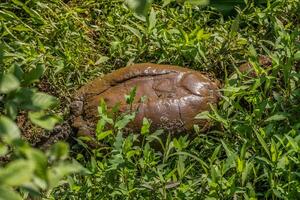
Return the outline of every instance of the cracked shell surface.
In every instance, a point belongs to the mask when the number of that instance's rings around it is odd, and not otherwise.
[[[120,102],[120,111],[126,111],[129,107],[126,103],[124,96],[129,93],[133,87],[137,87],[136,95],[133,104],[133,108],[138,110],[134,121],[129,124],[129,129],[139,132],[144,117],[148,118],[152,122],[151,129],[154,130],[161,128],[166,129],[172,133],[177,133],[192,130],[195,123],[202,127],[206,127],[208,123],[204,120],[198,120],[194,119],[197,114],[210,109],[210,104],[216,104],[219,100],[219,81],[211,79],[207,76],[199,72],[189,69],[176,66],[146,63],[144,64],[137,64],[117,70],[100,78],[94,80],[79,89],[71,106],[71,109],[74,116],[72,126],[77,129],[79,135],[93,135],[98,119],[97,107],[102,98],[106,103],[109,110],[116,104]],[[141,103],[140,99],[146,96],[146,100]]]

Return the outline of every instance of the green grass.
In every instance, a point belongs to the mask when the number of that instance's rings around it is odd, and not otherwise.
[[[24,4],[16,0],[0,2],[0,37],[2,53],[0,66],[6,70],[13,65],[17,65],[27,72],[39,64],[44,64],[46,68],[44,78],[55,88],[60,99],[70,98],[74,90],[93,78],[132,63],[148,62],[174,64],[210,73],[221,81],[224,87],[222,91],[223,97],[222,102],[211,113],[204,113],[201,117],[209,117],[214,125],[208,132],[200,133],[194,140],[184,137],[164,141],[161,150],[156,150],[147,142],[153,140],[153,135],[149,134],[144,135],[142,144],[136,145],[137,136],[131,135],[125,138],[121,133],[107,136],[101,141],[110,145],[109,149],[90,149],[79,144],[73,146],[73,154],[79,162],[90,171],[86,174],[69,176],[64,185],[54,190],[48,197],[54,199],[242,199],[300,199],[300,193],[300,120],[300,63],[300,2],[296,0],[278,0],[262,6],[255,6],[248,4],[244,9],[237,9],[237,16],[225,17],[213,8],[200,8],[182,4],[172,3],[164,8],[159,0],[154,3],[148,17],[142,19],[138,17],[124,5],[122,0],[83,1],[79,0],[61,1],[28,1]],[[253,78],[237,73],[232,76],[238,66],[247,60],[254,64],[258,76]],[[258,65],[257,58],[259,54],[270,56],[273,62],[271,68],[263,69]],[[67,106],[67,101],[63,101],[63,107]],[[4,102],[0,101],[0,107]]]

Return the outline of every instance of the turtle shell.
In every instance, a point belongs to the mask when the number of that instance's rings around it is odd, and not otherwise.
[[[106,102],[108,109],[112,109],[119,102],[119,107],[122,112],[128,110],[128,105],[124,97],[125,95],[129,94],[132,88],[136,86],[136,95],[132,106],[137,112],[134,121],[129,124],[131,130],[139,132],[144,117],[151,121],[151,129],[153,130],[162,128],[174,133],[192,130],[195,123],[204,128],[207,124],[207,120],[196,120],[195,116],[199,113],[210,109],[210,104],[216,104],[219,100],[219,82],[210,78],[202,73],[190,69],[169,65],[161,65],[148,63],[144,63],[122,68],[104,76],[96,79],[85,85],[77,91],[75,99],[71,105],[71,109],[74,115],[72,126],[76,129],[80,135],[93,135],[95,127],[99,118],[98,111],[99,102],[103,99]],[[146,97],[144,101],[140,101],[141,97]]]

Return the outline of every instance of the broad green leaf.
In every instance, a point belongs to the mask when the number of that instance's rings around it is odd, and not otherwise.
[[[103,132],[97,133],[97,140],[102,140],[106,138],[108,136],[114,133],[113,132],[112,130],[107,130],[109,131],[105,131]]]
[[[98,134],[101,134],[103,130],[104,129],[106,124],[106,120],[105,120],[107,117],[106,115],[106,118],[102,118],[104,117],[102,115],[100,120],[98,120],[96,128],[96,134],[98,137]]]
[[[244,185],[246,181],[250,176],[249,175],[253,170],[253,162],[247,162],[245,168],[242,173],[242,185]]]
[[[290,144],[295,151],[298,152],[299,146],[297,142],[298,141],[294,141],[296,140],[291,137],[287,135],[286,136],[287,140],[288,138],[289,143],[287,144]]]
[[[237,33],[239,29],[240,25],[240,19],[238,15],[235,20],[233,22],[231,26],[230,33],[230,34],[232,37],[236,36]]]
[[[69,163],[63,162],[58,164],[58,165],[53,167],[49,169],[47,173],[49,182],[49,188],[47,189],[51,189],[59,185],[62,178],[63,179],[65,176],[82,171],[86,171],[84,167],[74,160],[73,159],[71,163]]]
[[[126,155],[127,159],[132,159],[130,158],[136,155],[140,155],[140,150],[131,150],[127,152]]]
[[[151,31],[154,27],[155,29],[156,24],[156,20],[157,22],[156,17],[156,13],[154,9],[152,7],[148,20],[148,30]]]
[[[266,143],[260,134],[260,133],[259,134],[256,130],[255,132],[260,144],[261,144],[266,153],[268,154],[269,158],[271,158],[271,157],[268,147]],[[264,130],[262,129],[260,129],[260,132],[263,133],[264,133]]]
[[[245,91],[246,90],[250,87],[246,85],[242,85],[244,86],[234,87],[229,86],[222,89],[221,90],[221,91],[228,92],[236,94],[236,93]]]
[[[0,186],[0,200],[22,200],[22,198],[17,192],[10,188],[4,186]]]
[[[219,114],[217,109],[212,105],[210,106],[214,114],[215,121],[216,120],[222,123],[223,123],[224,126],[227,127],[229,126],[228,121]]]
[[[123,118],[116,122],[115,127],[119,129],[120,130],[122,129],[130,122],[135,118],[135,113],[131,113],[133,114],[128,114],[123,117]]]
[[[68,158],[69,152],[69,145],[63,142],[60,141],[56,143],[51,147],[50,154],[53,159],[58,160],[60,159],[63,160],[67,158]]]
[[[287,119],[286,115],[280,114],[276,114],[266,119],[265,122],[274,121],[281,121]]]
[[[200,40],[205,40],[210,39],[208,38],[212,35],[209,33],[205,33],[203,29],[200,29],[197,33],[197,39]]]
[[[115,150],[120,151],[122,150],[122,148],[124,140],[123,136],[121,132],[118,132],[116,138],[115,136],[115,141],[113,145]]]
[[[133,87],[131,90],[129,95],[125,95],[125,99],[127,104],[132,104],[134,101],[134,99],[136,95],[137,87]]]
[[[117,154],[113,156],[109,161],[109,163],[111,164],[110,167],[109,171],[110,170],[114,170],[116,169],[121,165],[125,163],[125,161],[122,155],[121,154]]]
[[[58,102],[56,98],[50,95],[43,93],[39,92],[38,93],[36,89],[30,88],[22,88],[18,89],[14,96],[14,103],[16,103],[20,109],[25,110],[38,111],[46,109],[57,104]]]
[[[210,116],[210,115],[209,111],[204,111],[202,112],[197,115],[196,115],[195,119],[207,119],[205,120],[211,119]]]
[[[143,118],[143,124],[141,130],[141,134],[144,135],[145,135],[149,134],[150,130],[150,128],[151,124],[147,118]]]
[[[186,136],[182,137],[184,136],[180,136],[178,139],[176,138],[173,139],[173,146],[179,150],[180,151],[181,151],[187,147],[188,147],[189,143],[189,141],[187,139],[187,134]]]
[[[165,132],[164,131],[160,129],[151,134],[146,137],[146,140],[149,142],[155,141],[155,140],[159,143],[163,150],[163,152],[165,151],[164,142],[163,144],[162,137],[159,136],[161,135]]]
[[[34,166],[32,162],[25,160],[21,159],[19,160],[13,161],[11,162],[6,166],[4,168],[0,169],[0,185],[15,186],[20,186],[26,183],[31,180],[33,176]]]
[[[277,160],[277,155],[278,157],[277,152],[276,144],[272,138],[271,140],[271,149],[270,147],[271,158],[272,162],[278,161]]]
[[[245,161],[240,159],[241,158],[237,158],[237,172],[242,173],[244,169]]]
[[[52,130],[56,124],[60,122],[62,120],[58,116],[49,114],[45,114],[44,112],[29,112],[29,114],[28,115],[32,123],[41,127],[48,130]]]
[[[6,115],[12,119],[13,120],[15,120],[17,116],[18,112],[18,106],[15,102],[11,101],[8,101],[5,105],[5,107]]]
[[[259,57],[257,55],[257,52],[254,46],[252,45],[250,45],[249,50],[248,50],[251,57],[255,58]]]
[[[174,147],[181,150],[181,147],[177,139],[175,138],[174,137],[173,142]]]
[[[221,148],[221,145],[218,145],[215,149],[210,159],[210,164],[212,165],[215,160],[216,160]]]
[[[9,150],[7,145],[3,144],[0,144],[0,157],[5,156],[9,151],[7,150]]]
[[[12,28],[12,30],[20,32],[24,32],[22,33],[27,32],[31,32],[32,30],[32,29],[25,26],[21,24],[19,25],[18,25]]]
[[[247,150],[247,142],[245,142],[242,147],[240,151],[240,157],[241,159],[245,159],[246,154]]]
[[[286,165],[290,164],[289,163],[289,159],[285,156],[283,156],[278,160],[277,164],[277,168],[279,168],[285,170],[286,170]]]
[[[4,138],[6,140],[8,140],[8,142],[12,140],[20,137],[20,131],[18,127],[13,121],[8,118],[4,116],[0,116],[0,136]]]
[[[225,150],[227,158],[225,163],[223,167],[223,173],[224,173],[228,170],[234,167],[236,167],[236,162],[237,156],[235,151],[234,153],[234,150],[229,147],[222,139],[221,141],[222,145]]]
[[[209,169],[211,169],[210,172],[212,180],[212,183],[209,184],[213,187],[216,187],[217,186],[216,181],[217,183],[218,173],[219,175],[218,170],[219,172],[218,166],[214,165]]]
[[[109,59],[109,57],[105,56],[100,56],[100,57],[95,63],[95,65],[97,65],[107,62]]]
[[[35,82],[39,80],[43,74],[45,70],[45,69],[44,65],[40,64],[39,63],[36,67],[24,75],[24,82],[27,86],[28,85]]]
[[[189,37],[188,33],[181,28],[180,27],[180,32],[182,36],[182,40],[183,38],[185,40],[185,44],[188,44],[189,42]]]
[[[298,61],[300,60],[300,51],[297,51],[294,56],[294,58],[297,62]]]
[[[141,42],[142,38],[142,35],[139,30],[136,29],[128,25],[122,25],[123,27],[127,29],[131,32],[136,36],[137,36],[137,37]]]
[[[180,179],[184,178],[184,173],[186,169],[185,165],[185,161],[187,156],[183,155],[179,155],[178,157],[177,164],[177,171]]]
[[[24,151],[28,160],[32,161],[34,164],[35,172],[36,176],[45,180],[47,179],[46,175],[46,171],[48,166],[47,167],[48,161],[46,155],[40,150],[32,148],[26,148]]]
[[[105,127],[106,123],[108,123],[112,125],[113,123],[113,119],[108,117],[107,114],[107,107],[105,102],[102,98],[101,100],[98,107],[98,113],[100,117],[100,119],[97,124],[97,128],[96,131],[98,132],[102,132],[103,128]]]
[[[172,2],[176,0],[163,0],[163,7],[164,7],[171,3]]]
[[[23,69],[17,64],[13,64],[13,66],[9,68],[9,73],[13,74],[16,78],[18,78],[19,81],[21,81],[23,77],[24,73]]]
[[[256,159],[263,162],[268,165],[271,166],[272,166],[272,162],[271,164],[270,160],[267,159],[269,158],[258,156],[256,156],[255,159]]]
[[[126,2],[130,9],[131,9],[139,15],[141,15],[145,16],[147,13],[152,3],[152,0],[126,0]]]
[[[2,93],[6,94],[15,90],[19,88],[20,84],[20,83],[16,77],[12,74],[1,74],[0,72],[0,93]]]
[[[33,107],[34,107],[40,110],[44,110],[49,108],[53,106],[58,104],[58,100],[54,97],[45,93],[39,92],[37,92],[32,95],[31,99]]]
[[[224,174],[229,170],[232,168],[236,168],[236,163],[237,155],[235,152],[229,156],[226,160],[225,164],[223,166],[222,173]]]
[[[108,114],[107,113],[107,107],[106,103],[102,97],[99,103],[98,110],[98,112],[100,116]]]

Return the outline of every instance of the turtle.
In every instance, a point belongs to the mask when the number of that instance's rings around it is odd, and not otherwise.
[[[207,127],[209,122],[205,120],[194,119],[198,113],[210,110],[210,105],[216,105],[220,99],[220,82],[203,73],[190,69],[172,65],[166,65],[147,63],[141,63],[118,69],[102,77],[97,78],[80,88],[76,93],[73,101],[70,106],[72,119],[71,124],[78,136],[94,136],[95,128],[99,118],[98,109],[99,103],[102,99],[106,104],[109,111],[118,103],[120,112],[124,112],[128,109],[128,105],[125,100],[124,96],[130,92],[132,88],[136,88],[136,94],[132,106],[136,113],[134,120],[128,125],[130,132],[139,132],[142,126],[144,117],[151,121],[151,130],[163,129],[172,134],[178,134],[187,131],[192,131],[194,123],[203,129]],[[142,97],[145,101],[139,101]]]
[[[221,98],[220,90],[223,86],[220,82],[209,74],[178,66],[147,63],[142,63],[118,69],[102,77],[98,77],[85,85],[75,92],[69,105],[70,109],[69,117],[63,123],[56,126],[53,131],[48,132],[42,137],[33,143],[35,146],[46,149],[52,144],[59,140],[66,140],[75,136],[84,136],[95,137],[95,129],[99,116],[97,112],[99,103],[102,98],[107,104],[110,110],[118,101],[120,104],[120,111],[122,112],[128,109],[125,100],[124,95],[129,93],[131,88],[137,86],[136,98],[132,106],[138,111],[134,121],[130,123],[128,131],[139,133],[144,118],[148,118],[152,121],[151,126],[151,130],[162,129],[174,134],[186,134],[193,131],[193,125],[195,124],[200,126],[203,132],[209,129],[212,124],[207,120],[194,119],[197,114],[211,109],[210,105],[217,105]],[[257,76],[250,63],[247,62],[239,66],[238,70],[249,78],[253,78]],[[265,69],[272,65],[272,61],[269,57],[261,55],[258,59],[258,63]],[[144,96],[148,97],[146,102],[138,101]],[[237,74],[233,72],[232,76]]]

